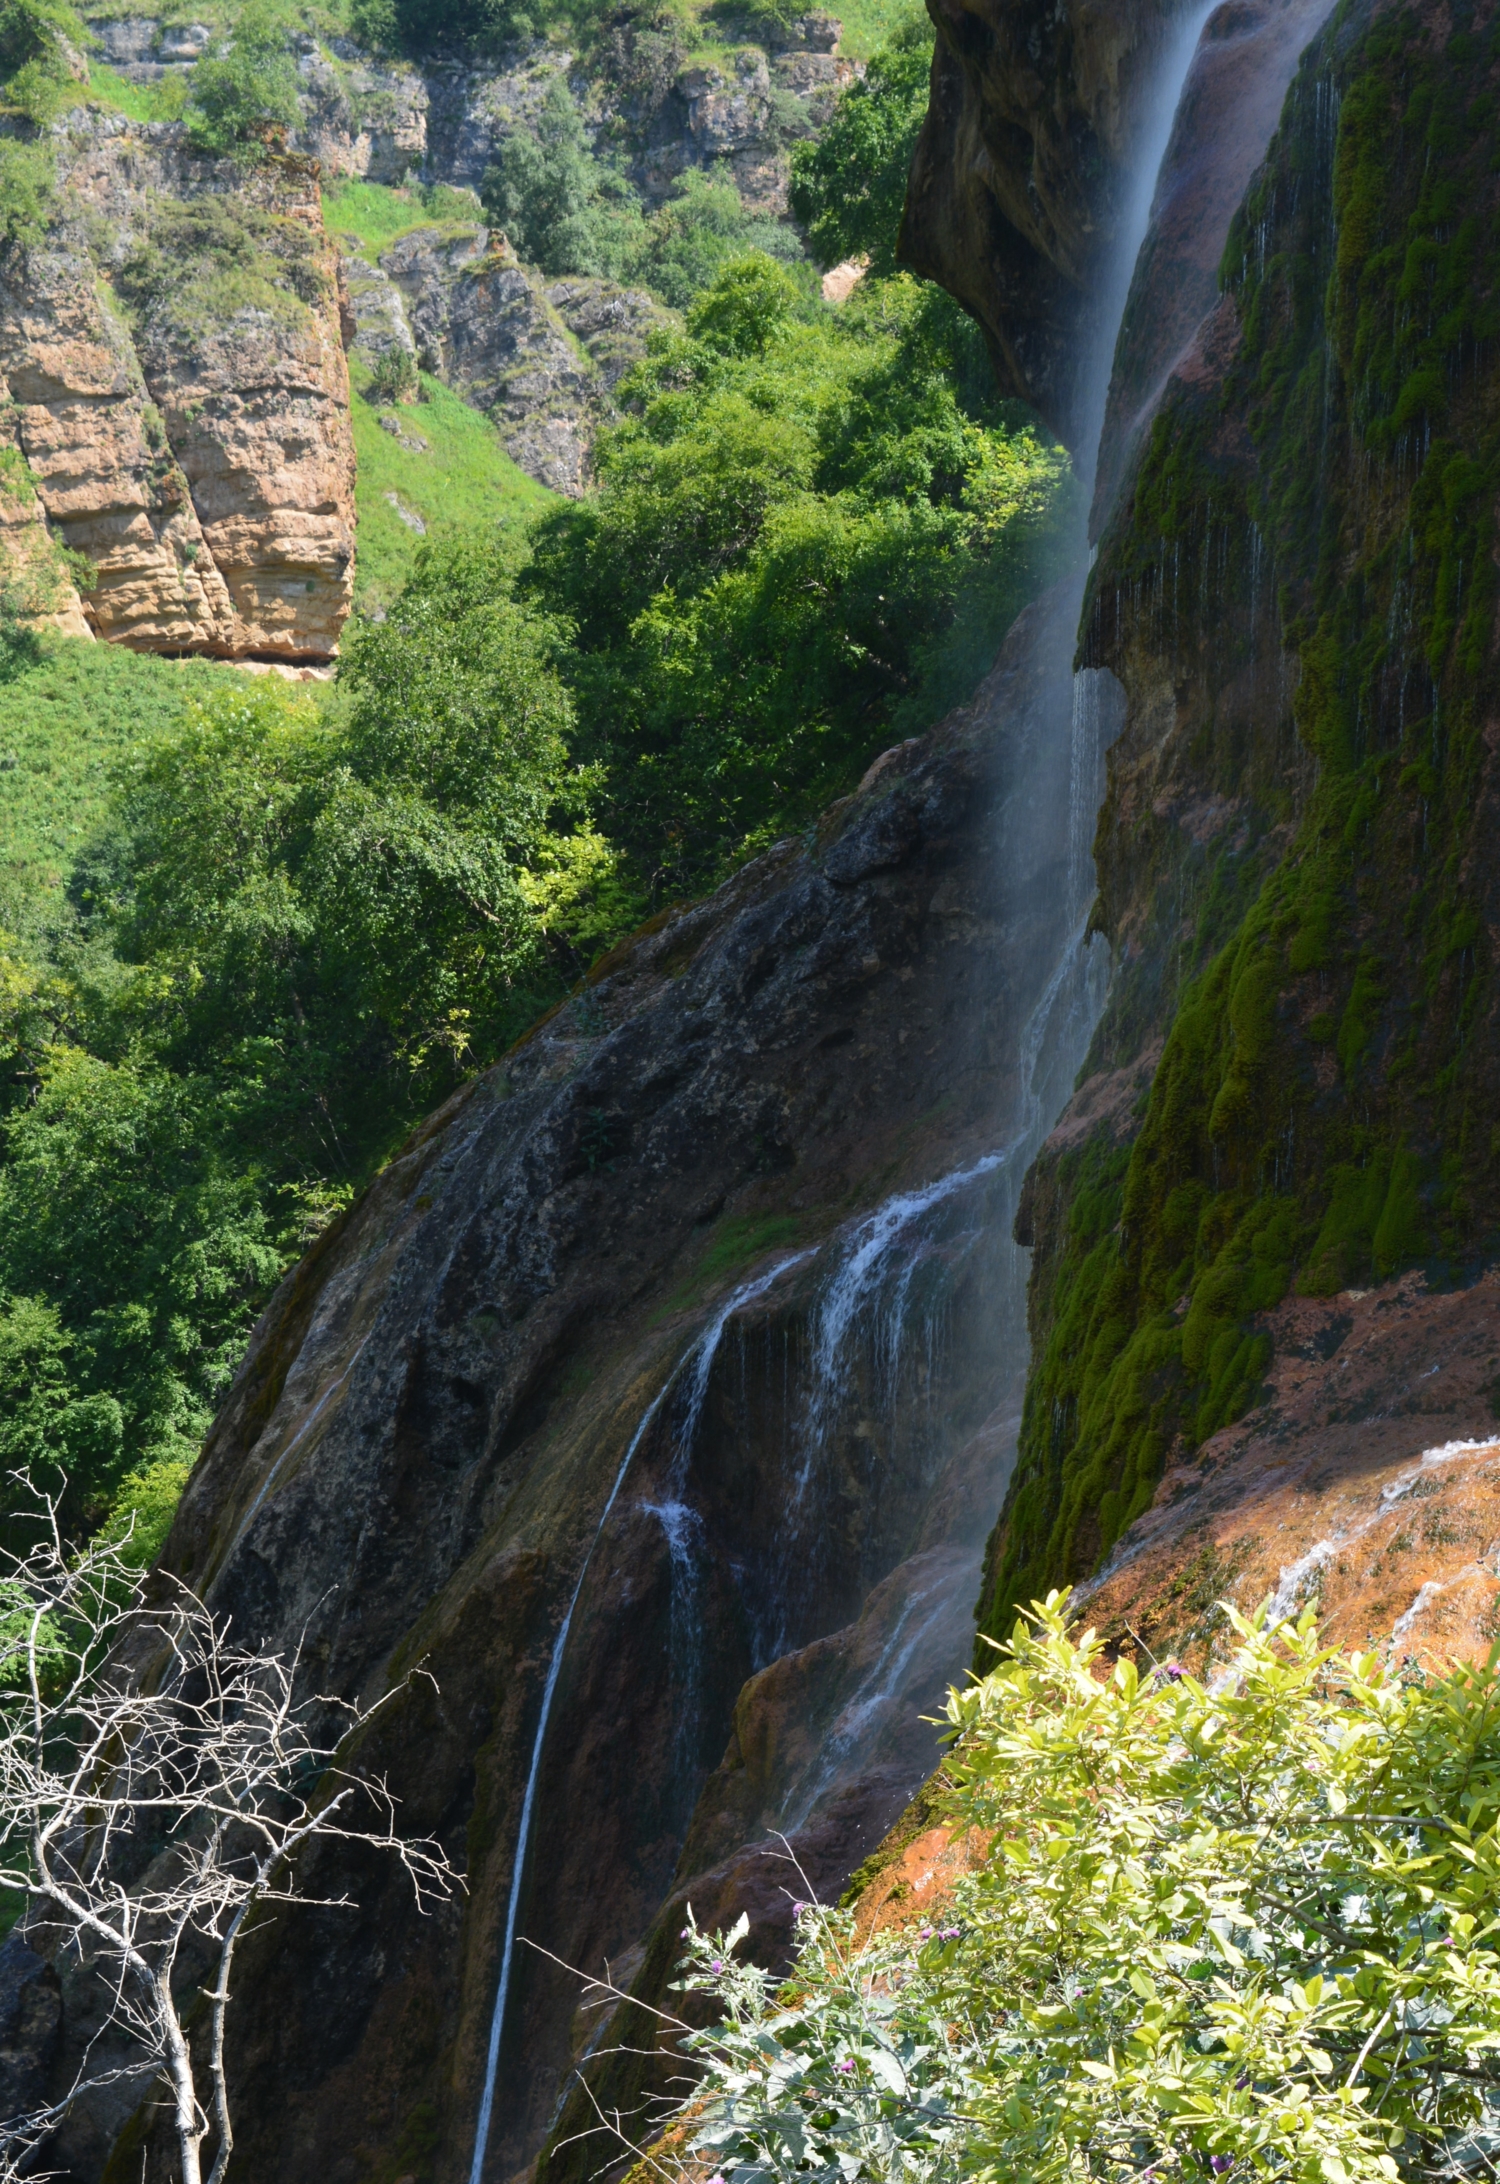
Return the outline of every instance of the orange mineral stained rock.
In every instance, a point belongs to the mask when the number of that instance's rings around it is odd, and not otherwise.
[[[1485,1393],[1500,1366],[1500,1276],[1492,1272],[1469,1288],[1433,1292],[1416,1272],[1375,1290],[1322,1300],[1290,1299],[1269,1317],[1277,1348],[1265,1402],[1163,1475],[1152,1509],[1128,1532],[1101,1579],[1079,1596],[1083,1616],[1113,1638],[1196,1668],[1208,1661],[1220,1597],[1248,1612],[1269,1595],[1284,1614],[1317,1597],[1328,1642],[1351,1646],[1388,1644],[1423,1661],[1484,1656],[1500,1629],[1500,1423],[1487,1435]]]

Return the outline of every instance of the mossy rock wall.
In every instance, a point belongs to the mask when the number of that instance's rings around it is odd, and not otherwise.
[[[1116,986],[1088,1070],[1117,1071],[1164,1040],[1149,1090],[1126,1120],[1043,1154],[1022,1210],[1023,1240],[1034,1243],[1031,1372],[1017,1473],[988,1556],[981,1627],[1006,1631],[1017,1603],[1095,1570],[1151,1499],[1161,1473],[1255,1403],[1272,1350],[1264,1316],[1291,1290],[1322,1296],[1421,1264],[1433,1279],[1464,1279],[1494,1250],[1500,1218],[1500,1085],[1494,964],[1500,905],[1495,509],[1500,487],[1500,17],[1468,6],[1341,7],[1304,58],[1269,155],[1230,231],[1219,306],[1172,384],[1103,542],[1085,610],[1081,659],[1119,674],[1130,698],[1097,837],[1100,924],[1117,948]]]

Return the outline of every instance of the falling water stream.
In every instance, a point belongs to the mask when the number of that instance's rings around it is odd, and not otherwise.
[[[625,1449],[556,1631],[533,1738],[514,1851],[469,2184],[483,2184],[544,1746],[569,1638],[592,1559],[647,1434],[676,1390],[679,1406],[667,1414],[672,1451],[658,1499],[641,1505],[660,1525],[671,1568],[671,1661],[684,1686],[675,1692],[681,1761],[697,1738],[700,1695],[694,1682],[704,1524],[689,1498],[693,1449],[720,1346],[733,1320],[796,1268],[817,1256],[828,1269],[811,1307],[807,1392],[795,1420],[796,1450],[781,1538],[777,1612],[756,1644],[757,1666],[792,1643],[793,1567],[819,1514],[812,1488],[819,1457],[850,1390],[858,1342],[884,1361],[887,1409],[894,1412],[903,1358],[911,1347],[917,1271],[927,1255],[945,1251],[951,1264],[983,1235],[1009,1251],[1004,1319],[994,1338],[1024,1351],[1025,1258],[1009,1239],[1023,1176],[1069,1096],[1102,1011],[1108,981],[1108,950],[1087,932],[1094,887],[1092,840],[1104,784],[1105,751],[1123,722],[1123,692],[1108,671],[1084,669],[1073,675],[1064,838],[1053,929],[1063,937],[1018,1039],[1016,1104],[1004,1145],[916,1190],[900,1192],[822,1246],[783,1258],[734,1291],[697,1336],[646,1410]],[[1085,484],[1092,483],[1116,342],[1182,88],[1210,7],[1199,0],[1164,36],[1134,171],[1097,301],[1097,338],[1082,349],[1073,407],[1079,423],[1077,468]],[[903,1604],[863,1685],[847,1702],[803,1809],[876,1711],[894,1692],[934,1616],[950,1605],[914,1596]],[[1069,676],[1074,624],[1055,617],[1038,622],[1039,642],[1067,645],[1054,677]]]
[[[552,1708],[574,1617],[593,1556],[638,1451],[666,1400],[689,1366],[695,1367],[690,1383],[691,1415],[695,1424],[713,1357],[724,1330],[734,1312],[765,1293],[784,1273],[813,1254],[804,1251],[781,1261],[733,1293],[675,1368],[642,1416],[628,1444],[584,1556],[553,1645],[533,1742],[518,1828],[502,1943],[501,1963],[486,2052],[486,2066],[471,2169],[471,2184],[480,2184],[491,2124],[502,2037],[513,1969],[517,1923],[535,1812],[537,1787]]]

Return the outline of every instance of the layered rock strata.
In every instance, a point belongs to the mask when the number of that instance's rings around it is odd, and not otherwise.
[[[0,265],[0,364],[18,441],[52,536],[93,568],[82,609],[96,635],[143,649],[320,661],[333,653],[352,598],[354,467],[334,253],[323,233],[315,172],[294,161],[271,162],[252,173],[190,154],[176,128],[133,129],[110,116],[66,136],[57,147],[61,212],[41,246],[9,249]],[[224,275],[208,228],[198,258],[190,224],[170,228],[171,270],[154,241],[165,207],[228,207],[237,251],[253,233],[271,254],[266,278],[253,290]]]

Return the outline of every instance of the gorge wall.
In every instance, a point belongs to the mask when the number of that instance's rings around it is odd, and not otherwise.
[[[573,81],[590,137],[622,148],[633,181],[655,203],[691,168],[730,173],[748,209],[785,213],[790,145],[815,132],[858,65],[836,54],[840,23],[816,11],[782,25],[765,46],[725,46],[723,67],[692,64],[681,34],[624,23],[586,74],[572,52],[537,40],[504,63],[379,63],[346,40],[297,36],[300,118],[285,149],[247,166],[194,154],[182,122],[135,123],[87,94],[40,138],[55,166],[43,238],[0,249],[0,440],[15,453],[0,475],[0,524],[15,603],[67,632],[160,652],[316,666],[332,658],[354,597],[354,465],[345,346],[369,365],[394,346],[494,419],[511,459],[539,482],[575,497],[584,489],[593,432],[613,414],[612,389],[666,315],[648,294],[600,279],[548,281],[487,227],[474,194],[508,134],[533,128],[551,84]],[[444,185],[470,193],[439,222],[377,252],[325,232],[320,179]],[[207,27],[136,16],[91,21],[98,56],[136,87],[187,79],[213,42]]]
[[[1496,343],[1494,13],[1266,3],[1213,16],[1183,106],[1122,336],[1100,472],[1098,560],[1023,616],[972,705],[884,759],[808,839],[780,844],[706,902],[647,927],[496,1069],[434,1116],[276,1293],[188,1488],[165,1558],[252,1637],[306,1643],[317,1682],[368,1698],[425,1664],[359,1755],[468,1869],[468,1897],[424,1922],[385,1873],[326,1863],[315,1877],[358,1909],[299,1912],[255,1942],[240,1977],[232,2066],[246,2172],[383,2184],[592,2173],[591,2099],[634,2109],[666,2074],[649,2028],[688,1899],[705,1922],[747,1911],[767,1959],[785,1947],[793,1895],[842,1887],[933,1764],[921,1716],[967,1654],[984,1529],[983,1626],[1054,1583],[1082,1583],[1115,1642],[1207,1656],[1217,1600],[1325,1591],[1341,1635],[1477,1644],[1497,1599],[1494,976]],[[944,276],[984,319],[1010,383],[1066,416],[1081,301],[1118,208],[1146,54],[1127,18],[940,11],[940,49],[907,230],[941,237]],[[147,2111],[80,2116],[60,2154],[79,2178],[166,2176]],[[1030,1379],[1014,1296],[1011,1219],[1032,1255]],[[625,2004],[591,2013],[568,1966],[611,1971]],[[65,1983],[67,2057],[88,2034],[88,1994]],[[1055,1131],[1098,1009],[1106,941],[1114,977],[1083,1075]],[[807,1883],[766,1852],[770,1828],[790,1835]],[[525,1946],[497,2009],[508,1933]]]
[[[297,158],[271,159],[253,170],[192,154],[177,126],[130,127],[112,116],[91,116],[57,140],[57,209],[42,244],[11,244],[0,259],[0,358],[12,443],[22,461],[4,480],[10,502],[42,513],[53,540],[77,556],[69,575],[82,588],[81,615],[96,636],[142,649],[299,662],[329,657],[353,597],[354,467],[335,255],[323,229],[316,170]],[[77,594],[61,610],[78,627]]]
[[[1216,302],[1176,363],[1102,538],[1083,626],[1083,657],[1118,674],[1129,698],[1098,833],[1099,923],[1116,950],[1116,982],[1084,1084],[1030,1180],[1017,1233],[1034,1246],[1031,1376],[1017,1474],[988,1555],[984,1627],[1052,1584],[1089,1579],[1090,1607],[1122,1642],[1205,1652],[1220,1595],[1290,1605],[1319,1590],[1343,1635],[1460,1650],[1488,1645],[1497,1594],[1489,1500],[1497,1379],[1493,1277],[1497,1206],[1496,817],[1496,309],[1494,103],[1499,44],[1492,10],[1341,8],[1302,60],[1271,152],[1233,221]],[[1144,354],[1158,330],[1128,316],[1121,355]]]
[[[302,1643],[320,1685],[368,1692],[425,1663],[359,1761],[386,1770],[409,1826],[439,1834],[468,1869],[468,1897],[426,1921],[379,1871],[318,1876],[360,1908],[292,1915],[255,1943],[240,1976],[236,2160],[284,2177],[464,2176],[472,2164],[511,1890],[523,1934],[571,1964],[659,1990],[686,1891],[702,1915],[746,1903],[767,1951],[784,1945],[800,1880],[765,1849],[768,1826],[787,1830],[814,1887],[835,1889],[875,1844],[934,1763],[928,1713],[968,1646],[980,1544],[1006,1472],[1020,1396],[1021,1328],[992,1343],[998,1300],[1015,1293],[1008,1233],[1033,1111],[1055,1112],[1081,1052],[1066,978],[1040,991],[1064,934],[1070,737],[1035,669],[1037,623],[1067,645],[1079,602],[1074,588],[1033,608],[979,698],[930,739],[894,751],[809,843],[785,842],[701,906],[666,916],[600,966],[585,990],[430,1122],[276,1294],[187,1491],[163,1560],[257,1639]],[[593,2024],[572,1974],[524,1948],[501,2038],[485,2175],[510,2175],[571,2129],[557,2113]],[[63,2152],[77,2174],[155,2173],[142,2117],[99,2109],[73,2127]],[[548,2174],[592,2173],[594,2148],[555,2153]],[[571,1624],[553,1702],[543,1692],[564,1616]],[[533,1768],[539,1822],[527,1845],[517,1831]],[[86,1991],[68,1988],[70,2034],[88,2031]]]

